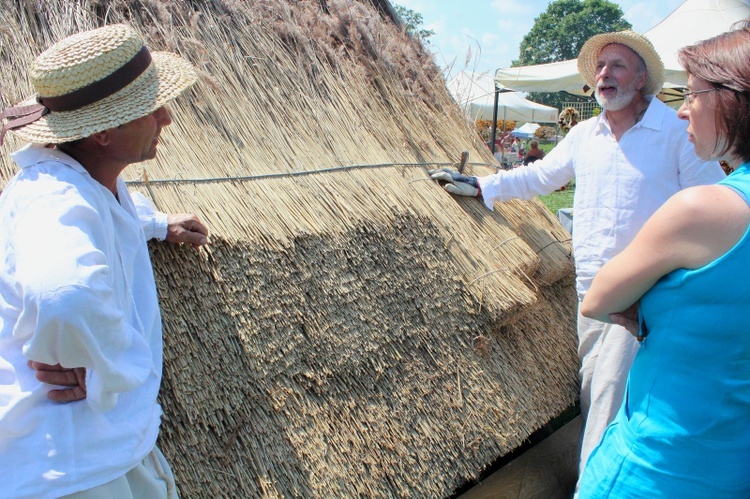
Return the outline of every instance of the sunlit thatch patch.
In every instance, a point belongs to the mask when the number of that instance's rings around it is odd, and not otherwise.
[[[492,157],[451,100],[441,76],[427,54],[367,1],[341,0],[288,2],[283,0],[174,2],[164,0],[0,1],[0,6],[0,104],[9,106],[30,94],[25,67],[47,45],[70,33],[109,22],[131,21],[144,35],[152,49],[175,50],[194,62],[202,78],[197,86],[172,106],[175,123],[162,135],[160,159],[125,171],[134,188],[150,196],[163,211],[196,211],[212,229],[211,244],[199,253],[161,243],[151,244],[165,327],[165,374],[161,400],[166,412],[160,444],[172,463],[182,497],[443,496],[524,441],[534,431],[573,402],[577,393],[573,289],[569,237],[539,202],[509,202],[488,211],[477,200],[453,198],[427,178],[426,169],[454,163],[462,150],[470,150],[470,173],[492,173]],[[3,180],[14,172],[7,153],[20,144],[9,138],[0,160]]]

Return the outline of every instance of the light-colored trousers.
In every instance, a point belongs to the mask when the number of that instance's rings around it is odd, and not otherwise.
[[[171,469],[159,448],[155,447],[135,468],[119,478],[97,487],[65,496],[62,499],[178,499],[177,489]]]
[[[590,454],[599,443],[606,428],[616,415],[623,401],[628,373],[638,349],[639,344],[633,335],[624,327],[605,323],[584,317],[579,312],[578,317],[579,358],[581,362],[581,367],[579,372],[581,381],[580,404],[581,413],[584,423],[579,464],[579,478]]]

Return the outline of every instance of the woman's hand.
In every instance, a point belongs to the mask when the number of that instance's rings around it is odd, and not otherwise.
[[[613,324],[619,325],[627,329],[632,334],[637,337],[639,332],[638,312],[639,308],[639,303],[638,301],[625,310],[618,313],[613,313],[609,315],[609,317]]]

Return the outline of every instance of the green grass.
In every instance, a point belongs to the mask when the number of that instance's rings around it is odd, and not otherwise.
[[[539,148],[544,151],[545,154],[549,153],[555,146],[556,145],[553,141],[552,143],[541,143],[539,144]]]
[[[573,197],[575,190],[575,181],[569,183],[564,191],[555,191],[549,194],[539,197],[539,198],[553,214],[557,215],[557,210],[561,208],[572,208],[573,204]]]
[[[559,208],[572,208],[573,204],[573,198],[575,190],[575,179],[569,183],[564,191],[555,191],[547,195],[541,196],[538,198],[556,215]],[[556,144],[554,143],[540,143],[540,148],[547,154],[553,149]]]

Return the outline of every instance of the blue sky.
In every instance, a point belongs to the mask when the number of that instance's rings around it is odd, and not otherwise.
[[[437,63],[448,77],[463,69],[494,74],[497,68],[510,66],[512,60],[517,59],[520,42],[532,27],[536,17],[546,10],[551,0],[392,0],[392,4],[398,4],[422,14],[425,28],[436,32],[430,39],[430,46]],[[683,0],[620,0],[614,2],[619,4],[626,18],[637,32],[644,32],[653,27],[681,4]]]

